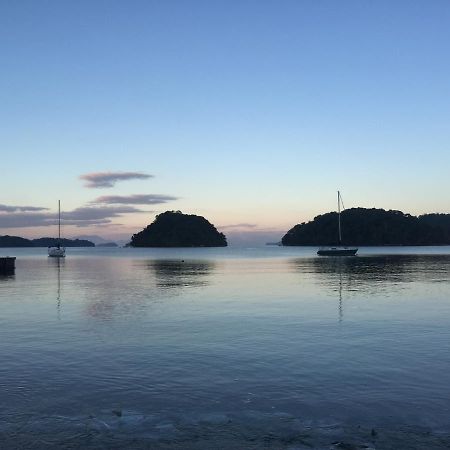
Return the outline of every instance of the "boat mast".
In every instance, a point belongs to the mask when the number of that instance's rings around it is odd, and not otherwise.
[[[341,215],[340,206],[341,202],[340,195],[340,191],[337,192],[338,196],[338,221],[339,239],[339,244],[340,246],[342,241],[341,230]]]

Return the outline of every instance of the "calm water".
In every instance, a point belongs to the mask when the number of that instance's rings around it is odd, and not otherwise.
[[[47,259],[44,249],[0,249],[0,255],[17,255],[15,276],[0,276],[0,448],[263,448],[316,449],[345,448],[409,449],[450,448],[450,247],[361,249],[358,258],[319,258],[314,249],[269,247],[258,249],[68,249],[65,260]]]

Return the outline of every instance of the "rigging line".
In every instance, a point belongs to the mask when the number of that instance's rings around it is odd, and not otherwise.
[[[345,209],[344,202],[343,204],[342,194],[340,194],[340,200],[342,205],[343,211]]]

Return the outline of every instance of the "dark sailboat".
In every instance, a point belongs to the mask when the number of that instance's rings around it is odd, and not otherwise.
[[[353,256],[357,254],[358,248],[352,247],[347,247],[342,245],[341,217],[341,204],[344,210],[344,207],[340,193],[338,190],[338,231],[339,241],[337,246],[331,247],[323,247],[318,250],[317,253],[320,256]]]

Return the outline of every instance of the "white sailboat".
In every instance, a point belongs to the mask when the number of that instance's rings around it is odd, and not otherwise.
[[[338,229],[339,239],[338,246],[332,247],[323,247],[318,250],[317,253],[320,256],[355,256],[359,248],[342,246],[341,220],[341,203],[344,210],[344,207],[340,193],[338,190]]]
[[[51,257],[65,257],[65,247],[61,246],[61,221],[60,204],[60,200],[58,200],[58,238],[57,245],[55,246],[49,246],[48,249],[48,256]]]

